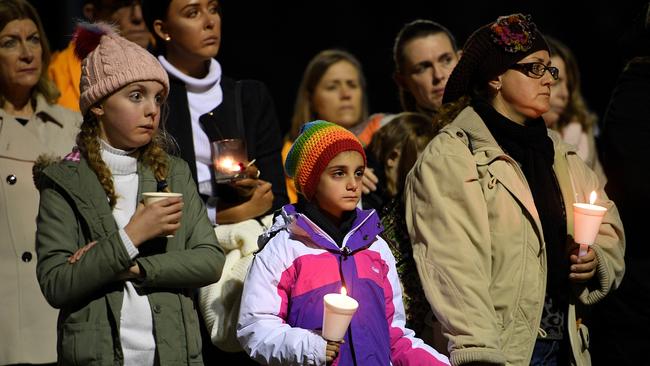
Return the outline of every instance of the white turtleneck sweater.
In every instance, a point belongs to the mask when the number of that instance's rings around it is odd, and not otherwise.
[[[124,292],[120,321],[120,340],[123,352],[125,366],[153,365],[155,354],[155,341],[153,333],[153,319],[149,302],[146,295],[139,295],[131,281],[125,281]],[[112,213],[119,229],[120,236],[131,258],[135,258],[139,253],[138,249],[134,246],[124,229],[135,212],[137,204],[137,195],[139,182],[137,171],[137,159],[128,155],[133,151],[125,151],[114,148],[101,139],[101,154],[102,158],[112,173],[117,201]]]
[[[158,59],[165,70],[174,77],[180,80],[185,84],[190,112],[193,141],[196,164],[199,192],[205,195],[214,196],[215,192],[212,192],[211,175],[212,164],[211,153],[211,148],[209,138],[203,130],[199,122],[199,118],[203,115],[210,112],[222,103],[223,99],[223,94],[220,83],[222,74],[221,66],[215,59],[211,59],[208,73],[205,77],[198,79],[187,75],[168,62],[165,57],[161,55]],[[208,207],[208,215],[214,224],[216,221],[216,211],[214,207]]]

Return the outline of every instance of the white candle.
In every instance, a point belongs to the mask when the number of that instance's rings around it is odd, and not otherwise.
[[[593,244],[598,233],[600,225],[607,210],[606,208],[595,204],[597,196],[595,191],[592,191],[590,195],[590,203],[573,203],[574,223],[574,241],[580,245],[580,249],[578,255],[580,257],[585,255],[588,250],[588,246]]]
[[[324,339],[335,341],[339,341],[343,339],[353,316],[358,308],[359,304],[356,300],[351,297],[347,296],[345,287],[342,287],[341,293],[332,293],[324,295],[323,304],[324,302],[324,309],[322,333]]]

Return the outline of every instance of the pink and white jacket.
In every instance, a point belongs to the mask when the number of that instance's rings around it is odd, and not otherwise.
[[[323,296],[328,293],[339,293],[342,285],[346,287],[349,295],[359,301],[359,307],[352,320],[335,365],[449,365],[448,359],[416,337],[412,330],[405,328],[405,318],[401,290],[393,256],[385,241],[377,235],[383,230],[378,216],[374,210],[357,210],[357,216],[340,249],[329,235],[303,214],[297,213],[294,206],[286,205],[267,234],[259,238],[265,246],[256,256],[245,281],[237,330],[237,336],[244,349],[253,359],[264,364],[277,365],[297,364],[302,365],[325,365],[326,342],[319,334],[322,327],[323,309]]]

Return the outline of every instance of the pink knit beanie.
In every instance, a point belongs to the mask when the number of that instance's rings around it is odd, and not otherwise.
[[[78,25],[74,35],[75,52],[82,61],[82,67],[80,83],[80,97],[79,104],[81,112],[84,116],[94,104],[130,83],[137,81],[157,81],[163,85],[165,96],[169,90],[169,80],[166,72],[155,57],[144,48],[118,35],[108,24],[102,23],[89,24],[83,23]]]

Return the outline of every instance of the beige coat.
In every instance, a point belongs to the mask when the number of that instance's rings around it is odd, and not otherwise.
[[[450,360],[454,366],[477,360],[510,365],[528,365],[538,333],[545,294],[547,265],[541,222],[524,175],[516,162],[502,151],[483,122],[471,107],[467,108],[427,146],[408,177],[406,187],[406,219],[413,245],[414,256],[427,298],[449,341]],[[577,297],[583,304],[593,304],[621,282],[624,271],[624,243],[622,225],[615,205],[599,187],[596,176],[556,133],[550,132],[556,151],[555,170],[563,195],[568,217],[572,217],[571,207],[575,200],[585,202],[593,189],[598,192],[598,204],[608,208],[594,246],[598,261],[597,273],[588,286],[574,286]],[[577,326],[575,309],[572,305],[569,310],[569,336],[579,365],[589,365],[589,358],[581,341],[589,339],[585,328]],[[568,222],[568,228],[572,231],[572,222]]]
[[[56,332],[57,312],[46,303],[36,279],[35,237],[39,195],[32,178],[32,166],[37,157],[45,152],[62,156],[71,151],[81,116],[64,108],[47,104],[44,98],[38,96],[35,115],[23,126],[0,109],[0,277],[2,281],[0,288],[0,364],[56,362]]]

